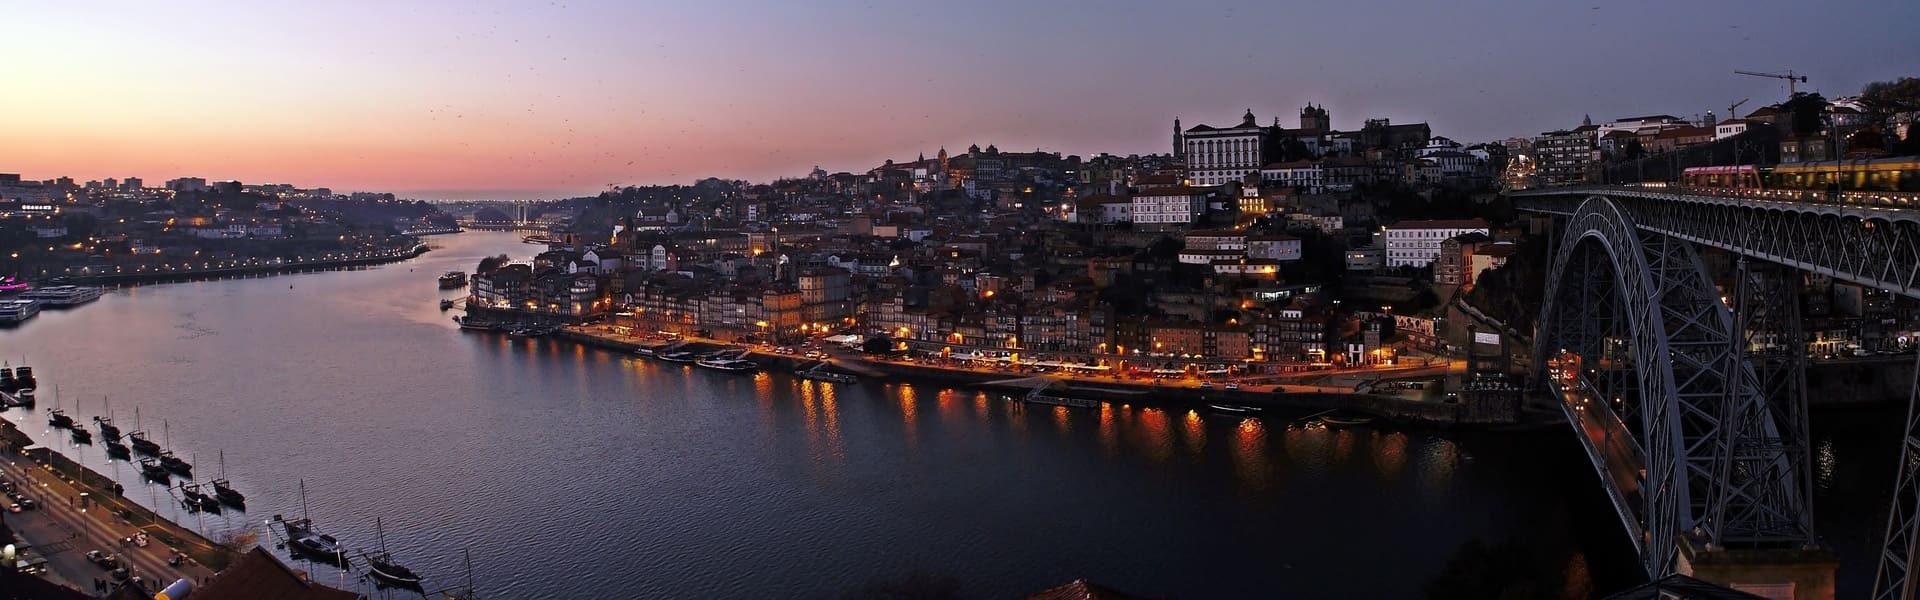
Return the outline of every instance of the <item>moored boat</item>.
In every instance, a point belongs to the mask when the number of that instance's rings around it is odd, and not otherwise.
[[[1372,416],[1360,415],[1348,415],[1330,414],[1320,417],[1321,422],[1329,426],[1358,426],[1370,424],[1375,420]]]
[[[464,272],[458,271],[449,271],[439,277],[438,281],[440,289],[456,289],[465,286],[467,282],[467,276]]]
[[[812,369],[796,371],[796,375],[802,378],[806,379],[836,383],[858,383],[858,378],[852,375],[821,370],[817,369]]]
[[[70,429],[74,427],[74,422],[72,418],[64,413],[60,408],[53,408],[48,410],[49,417],[48,422],[51,427],[62,429]]]
[[[303,518],[291,520],[275,515],[273,521],[280,523],[287,537],[286,546],[292,554],[317,562],[334,565],[344,570],[350,568],[350,562],[342,545],[334,537],[319,532],[314,528],[311,519],[305,516],[306,508],[304,481],[300,485]]]
[[[398,563],[387,550],[384,543],[384,531],[382,522],[376,517],[376,534],[380,549],[375,552],[366,553],[361,556],[368,564],[370,573],[377,579],[389,585],[411,588],[416,588],[423,581],[419,575]]]
[[[146,433],[142,431],[135,431],[129,433],[125,436],[133,450],[149,456],[157,456],[160,452],[160,445],[146,438]]]
[[[55,308],[75,306],[91,302],[100,298],[102,292],[101,288],[71,285],[57,285],[48,287],[39,288],[23,293],[20,298],[36,301],[45,307]]]
[[[451,299],[444,299],[440,301],[439,306],[440,310],[444,311],[449,310],[455,305],[455,301]]]
[[[124,460],[129,459],[131,455],[130,449],[124,444],[117,440],[109,439],[105,441],[107,455],[112,458],[118,458]]]
[[[1250,415],[1262,412],[1261,408],[1243,405],[1225,404],[1220,404],[1216,403],[1207,405],[1211,409],[1220,412],[1233,414]]]
[[[462,330],[489,331],[495,330],[499,325],[491,321],[476,318],[470,315],[462,317],[454,317],[453,320],[459,325]]]
[[[186,461],[178,458],[168,451],[162,451],[159,456],[159,461],[162,466],[169,471],[175,473],[185,476],[191,476],[192,469],[192,465]]]
[[[154,459],[148,458],[140,460],[140,467],[143,478],[158,483],[166,484],[170,482],[171,478],[171,474]]]
[[[759,365],[751,361],[734,358],[704,358],[694,361],[696,366],[725,372],[746,373],[754,372],[759,369]]]
[[[0,300],[0,325],[21,323],[32,318],[38,314],[40,307],[38,301],[26,299]]]
[[[79,427],[75,427],[70,430],[70,436],[72,441],[77,444],[91,445],[92,441],[92,434],[88,430]]]
[[[655,356],[662,361],[678,363],[692,363],[700,359],[695,353],[687,351],[675,351],[657,354]]]
[[[115,441],[119,440],[121,436],[121,432],[113,423],[111,417],[94,416],[93,419],[97,426],[101,434],[102,438]]]
[[[226,479],[216,479],[211,482],[213,486],[216,498],[222,502],[237,508],[243,508],[245,504],[245,495],[232,488]]]

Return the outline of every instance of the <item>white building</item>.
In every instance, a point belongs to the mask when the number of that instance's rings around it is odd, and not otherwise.
[[[1201,230],[1188,232],[1184,237],[1186,250],[1247,250],[1248,237],[1244,233],[1228,230]]]
[[[1264,234],[1246,237],[1246,252],[1248,257],[1252,258],[1287,262],[1301,260],[1303,251],[1301,239],[1285,234]]]
[[[1190,187],[1178,187],[1144,190],[1131,198],[1132,219],[1134,223],[1150,227],[1173,228],[1189,225],[1205,213],[1207,193]]]
[[[1109,224],[1133,221],[1133,203],[1128,197],[1108,194],[1098,194],[1076,200],[1071,206],[1071,212],[1066,216],[1069,222],[1081,224]]]
[[[1424,220],[1402,221],[1385,227],[1386,253],[1386,266],[1390,268],[1405,267],[1424,267],[1435,261],[1440,255],[1441,243],[1450,238],[1469,233],[1491,234],[1488,225],[1481,219],[1465,220]]]
[[[1300,189],[1310,194],[1318,194],[1324,192],[1324,166],[1320,160],[1303,160],[1267,165],[1261,169],[1263,183]]]
[[[1738,119],[1730,118],[1716,124],[1714,140],[1719,140],[1735,136],[1743,133],[1753,126],[1751,121],[1744,119]]]
[[[1193,184],[1202,186],[1221,185],[1242,180],[1247,174],[1257,172],[1265,163],[1265,144],[1269,130],[1258,125],[1255,117],[1249,109],[1238,126],[1227,128],[1217,128],[1201,124],[1181,132],[1181,147],[1184,151],[1188,175]]]

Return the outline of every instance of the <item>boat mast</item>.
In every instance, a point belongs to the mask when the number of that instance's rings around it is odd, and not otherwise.
[[[299,482],[299,489],[302,507],[302,518],[304,522],[309,519],[308,514],[306,495],[304,484],[304,479],[302,478]]]
[[[219,468],[220,466],[219,480],[225,481],[227,477],[225,472],[224,459],[224,449],[219,449]]]

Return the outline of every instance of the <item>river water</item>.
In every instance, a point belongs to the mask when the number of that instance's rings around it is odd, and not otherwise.
[[[560,342],[459,331],[438,308],[435,277],[450,269],[470,270],[482,255],[532,253],[511,234],[469,233],[430,239],[439,249],[415,260],[359,270],[118,289],[77,311],[49,311],[18,329],[0,331],[0,358],[36,367],[44,410],[57,394],[79,421],[111,410],[126,431],[134,419],[211,477],[224,450],[228,478],[250,498],[251,513],[187,516],[125,463],[109,463],[101,446],[75,448],[46,428],[44,415],[6,412],[29,432],[125,482],[128,495],[211,535],[263,525],[273,514],[300,515],[299,481],[306,481],[308,511],[319,526],[357,549],[375,546],[374,518],[384,519],[388,548],[438,588],[463,582],[462,549],[470,549],[475,583],[488,597],[819,598],[911,582],[956,586],[965,597],[1006,598],[1083,578],[1149,597],[1416,597],[1468,540],[1517,545],[1580,590],[1623,586],[1631,558],[1570,433],[1557,429],[1526,433],[1452,433],[1420,430],[1328,429],[1135,407],[1025,409],[974,392],[904,384],[827,385],[778,374],[742,376],[649,362]],[[1852,478],[1880,487],[1877,463],[1856,457],[1847,435],[1827,430],[1822,499]],[[306,565],[323,581],[374,594],[369,585],[322,566]],[[1852,524],[1827,533],[1858,545],[1881,525]]]

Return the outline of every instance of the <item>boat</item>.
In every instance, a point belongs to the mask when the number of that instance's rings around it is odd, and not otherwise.
[[[102,288],[71,285],[58,285],[48,287],[38,288],[24,293],[19,297],[36,301],[44,307],[54,308],[75,306],[88,303],[99,299],[102,294]]]
[[[14,380],[16,385],[16,390],[30,390],[37,387],[37,380],[33,373],[32,367],[22,366],[13,369]]]
[[[422,578],[411,570],[397,563],[385,547],[383,525],[380,519],[376,517],[376,535],[380,549],[376,552],[363,553],[362,557],[368,564],[370,573],[381,582],[400,587],[414,588],[420,585]]]
[[[344,570],[350,568],[350,562],[342,545],[333,537],[319,532],[313,527],[311,519],[305,516],[307,510],[305,496],[304,480],[300,484],[300,493],[302,502],[303,518],[288,520],[276,514],[273,520],[280,523],[287,537],[286,545],[291,553],[309,560],[334,565]]]
[[[794,371],[797,376],[806,379],[836,383],[857,383],[858,379],[853,375],[822,370],[827,366],[827,362],[819,362],[810,368]]]
[[[170,450],[170,427],[167,421],[163,420],[163,433],[168,450],[164,450],[159,453],[158,458],[163,467],[173,472],[186,477],[191,477],[192,465],[186,461],[178,458]]]
[[[656,358],[666,362],[683,363],[692,363],[700,359],[695,353],[687,351],[675,351],[660,354],[656,354]]]
[[[64,413],[60,408],[53,408],[48,410],[49,418],[49,425],[54,428],[69,429],[74,427],[74,422],[72,418]]]
[[[491,321],[476,318],[470,315],[462,317],[453,317],[453,320],[464,330],[492,331],[496,329],[498,325]]]
[[[211,481],[216,497],[222,502],[236,508],[245,509],[245,496],[231,487],[229,481],[226,477],[224,462],[224,451],[221,451],[219,458],[220,477]]]
[[[450,310],[455,304],[454,300],[450,299],[442,299],[439,304],[439,308],[443,311]]]
[[[656,349],[648,346],[641,346],[634,349],[634,354],[646,357],[654,357],[656,354]]]
[[[109,439],[105,441],[107,455],[112,458],[118,458],[123,460],[130,459],[131,453],[129,447],[117,440]]]
[[[132,448],[142,454],[150,456],[157,456],[160,452],[160,446],[146,438],[146,433],[141,431],[135,431],[129,433],[125,436]]]
[[[166,484],[170,482],[171,474],[155,460],[150,458],[139,460],[142,476],[146,479],[158,483]]]
[[[38,314],[40,307],[37,301],[25,299],[0,300],[0,324],[17,324],[30,319]]]
[[[178,458],[169,451],[162,451],[158,457],[160,464],[169,471],[185,476],[191,476],[192,469],[192,465],[186,461]]]
[[[208,495],[200,491],[201,485],[192,483],[182,483],[178,487],[184,497],[181,504],[190,511],[213,513],[219,513],[221,509],[220,502]]]
[[[113,422],[111,415],[110,401],[103,400],[107,406],[108,415],[103,417],[97,415],[92,418],[99,430],[103,439],[114,441],[118,441],[121,437],[121,431]]]
[[[1213,410],[1226,413],[1247,415],[1258,414],[1264,409],[1256,407],[1240,405],[1226,404],[1209,404],[1208,407]]]
[[[449,271],[439,277],[438,281],[440,289],[456,289],[467,285],[467,276],[464,272],[458,271]]]
[[[1370,424],[1374,421],[1374,417],[1363,415],[1347,416],[1330,414],[1320,417],[1321,422],[1329,426],[1358,426]]]
[[[36,390],[33,388],[21,388],[14,393],[14,403],[16,406],[31,407],[35,405],[36,399]]]
[[[85,428],[75,427],[69,430],[71,438],[74,443],[79,444],[91,445],[92,441],[92,433]]]
[[[1102,403],[1098,400],[1033,393],[1024,397],[1023,401],[1029,404],[1055,405],[1076,408],[1100,408]]]
[[[751,361],[735,358],[716,358],[697,359],[694,364],[700,367],[727,372],[746,373],[754,372],[759,369],[759,365]]]

